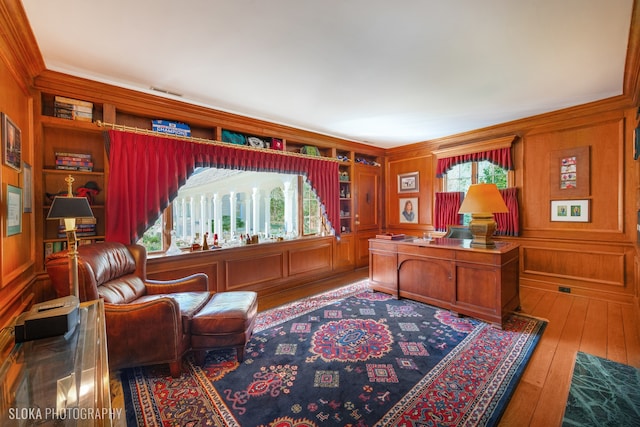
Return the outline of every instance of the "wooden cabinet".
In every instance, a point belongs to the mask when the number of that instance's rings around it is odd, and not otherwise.
[[[429,242],[415,237],[397,241],[380,239],[370,239],[370,282],[374,289],[401,297],[405,297],[447,309],[457,313],[475,317],[500,326],[509,313],[519,308],[519,245],[506,242],[498,242],[496,249],[479,249],[470,247],[470,240],[440,238]]]
[[[380,225],[381,169],[380,167],[358,164],[354,166],[355,178],[354,180],[356,189],[355,210],[355,227],[357,231],[379,229]]]

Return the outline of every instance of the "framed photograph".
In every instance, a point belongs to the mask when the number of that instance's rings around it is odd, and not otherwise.
[[[32,170],[31,165],[25,162],[23,164],[23,212],[28,213],[32,212],[33,200],[33,191]]]
[[[550,198],[575,198],[588,197],[590,194],[590,146],[586,146],[554,151],[549,153],[550,173]]]
[[[551,202],[551,221],[566,222],[589,222],[590,219],[589,214],[589,200],[555,200]]]
[[[414,198],[403,198],[399,199],[399,213],[400,223],[411,223],[418,224],[418,198],[416,197]]]
[[[412,173],[398,174],[398,193],[402,193],[419,192],[419,172],[410,172]]]
[[[22,229],[22,190],[18,187],[13,186],[8,184],[6,192],[6,204],[7,208],[6,215],[6,235],[9,236],[21,233]]]
[[[20,171],[22,166],[21,159],[21,131],[5,113],[2,113],[1,119],[2,125],[2,140],[4,164],[9,166],[18,171]]]

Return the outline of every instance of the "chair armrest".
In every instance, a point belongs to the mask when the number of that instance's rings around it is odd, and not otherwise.
[[[172,297],[160,297],[160,298],[140,303],[120,304],[111,304],[105,303],[105,322],[107,333],[107,347],[109,351],[109,363],[114,368],[142,365],[152,363],[163,363],[172,361],[181,357],[183,349],[183,328],[181,315],[178,303]]]
[[[166,280],[162,281],[158,280],[151,280],[147,279],[145,282],[147,289],[147,294],[151,295],[177,293],[182,292],[209,291],[209,287],[208,276],[204,273],[197,273],[183,278],[172,280]]]

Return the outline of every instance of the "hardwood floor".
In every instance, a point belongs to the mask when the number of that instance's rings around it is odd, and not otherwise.
[[[566,400],[568,395],[576,352],[581,351],[618,362],[640,368],[640,324],[633,306],[525,287],[520,287],[522,313],[548,320],[545,331],[529,363],[499,424],[502,427],[518,426],[548,427],[561,425]],[[259,310],[265,310],[301,298],[341,286],[368,277],[368,269],[362,269],[339,277],[314,283],[281,293],[259,298]]]

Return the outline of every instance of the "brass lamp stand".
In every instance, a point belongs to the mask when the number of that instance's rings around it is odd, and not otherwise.
[[[48,220],[64,220],[65,230],[67,238],[67,242],[69,261],[70,287],[70,294],[79,298],[77,251],[76,218],[92,218],[94,217],[87,198],[85,197],[74,197],[72,187],[74,179],[70,174],[65,180],[67,182],[68,190],[67,196],[58,196],[54,198],[47,217]]]
[[[475,184],[470,186],[461,206],[458,213],[471,213],[471,219],[469,228],[473,236],[471,246],[481,248],[491,248],[496,247],[492,237],[495,231],[497,225],[494,219],[493,213],[504,212],[508,212],[508,208],[503,199],[495,184]]]

